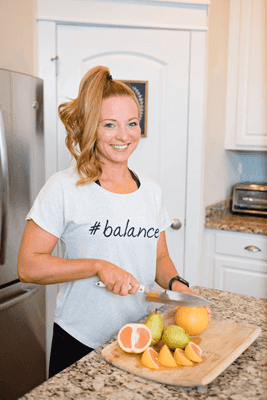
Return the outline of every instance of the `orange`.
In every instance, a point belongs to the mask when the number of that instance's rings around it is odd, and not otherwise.
[[[178,365],[189,366],[193,366],[193,362],[191,361],[187,358],[186,357],[183,350],[181,349],[176,348],[174,352],[174,358],[176,362]]]
[[[203,332],[206,328],[209,322],[208,317],[208,313],[205,307],[179,307],[176,312],[175,316],[175,320],[176,324],[185,330],[187,334],[192,335],[197,335]]]
[[[197,346],[194,342],[190,342],[186,347],[184,353],[187,358],[192,361],[197,362],[202,362],[202,357],[201,359],[202,353],[202,351],[199,346]]]
[[[151,369],[159,369],[158,354],[152,347],[148,347],[144,352],[142,355],[141,359],[141,363],[145,366]]]
[[[141,353],[147,349],[150,345],[152,340],[152,336],[151,332],[147,326],[143,324],[137,323],[131,323],[123,326],[120,330],[118,334],[118,343],[122,350],[129,353]]]
[[[167,345],[165,345],[160,349],[158,360],[160,365],[167,367],[177,367],[177,365],[171,352]]]

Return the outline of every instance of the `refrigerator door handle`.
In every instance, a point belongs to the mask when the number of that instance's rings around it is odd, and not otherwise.
[[[10,296],[7,296],[7,299],[5,300],[2,299],[0,303],[0,313],[13,307],[28,299],[28,298],[32,296],[38,291],[38,287],[29,287],[31,288],[22,289],[16,293]]]
[[[0,265],[3,265],[5,263],[6,249],[7,227],[7,220],[6,222],[7,215],[7,211],[9,192],[8,164],[6,142],[4,126],[1,109],[0,111],[0,152],[1,174],[1,181],[2,185],[1,196],[1,204],[0,227]]]

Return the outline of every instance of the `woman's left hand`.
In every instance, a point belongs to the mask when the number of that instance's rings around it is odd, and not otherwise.
[[[171,278],[178,275],[174,265],[169,255],[166,240],[165,232],[163,230],[160,234],[157,245],[157,260],[156,279],[156,283],[163,288],[168,289],[168,284]],[[201,297],[201,296],[196,293],[192,290],[186,285],[176,280],[172,284],[172,291],[187,293]],[[211,316],[210,306],[205,306],[208,313],[208,317],[210,322]]]
[[[208,313],[209,322],[211,319],[211,311],[209,306],[205,306],[206,309]]]
[[[178,287],[175,289],[175,284],[176,282],[174,282],[172,286],[172,290],[175,291],[186,293],[194,295],[201,297],[201,296],[189,288],[185,285],[180,283],[181,282],[177,282],[177,286],[179,285],[179,290]],[[211,319],[211,311],[209,306],[205,306],[206,309],[208,313],[209,322]],[[179,307],[180,306],[176,306],[175,309],[178,309]]]

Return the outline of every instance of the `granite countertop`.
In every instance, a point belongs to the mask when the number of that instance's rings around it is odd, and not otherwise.
[[[256,216],[252,216],[245,214],[233,214],[230,208],[231,199],[226,199],[226,200],[210,205],[206,208],[205,227],[211,229],[223,230],[254,234],[267,235],[267,217]]]
[[[197,293],[213,302],[212,309],[212,320],[225,321],[247,325],[255,325],[261,327],[262,331],[259,337],[222,373],[212,382],[205,386],[188,388],[162,384],[127,373],[107,363],[101,356],[101,350],[116,339],[114,338],[74,364],[25,395],[20,399],[27,400],[40,400],[53,398],[60,399],[132,400],[185,399],[210,400],[214,398],[228,400],[240,400],[249,399],[266,400],[266,382],[267,348],[266,344],[267,332],[266,320],[267,312],[267,300],[218,290],[199,287],[192,287]],[[163,306],[159,311],[164,312],[168,306]]]

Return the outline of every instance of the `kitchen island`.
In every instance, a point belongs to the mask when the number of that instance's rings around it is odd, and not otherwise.
[[[101,350],[116,339],[114,338],[74,364],[25,395],[20,399],[27,400],[40,400],[52,398],[61,399],[104,399],[113,400],[176,399],[226,399],[238,400],[249,399],[266,400],[267,389],[266,382],[267,348],[266,344],[267,332],[266,320],[267,314],[267,300],[233,293],[199,287],[192,287],[197,293],[213,302],[212,311],[212,320],[227,321],[247,325],[261,326],[262,334],[222,373],[212,382],[205,386],[188,388],[161,384],[123,371],[107,363],[101,356]],[[159,311],[164,312],[168,306],[163,306]]]

